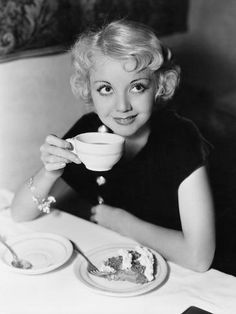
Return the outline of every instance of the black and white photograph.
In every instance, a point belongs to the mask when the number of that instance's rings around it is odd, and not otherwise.
[[[0,0],[0,314],[236,314],[236,38],[236,1],[230,0]]]

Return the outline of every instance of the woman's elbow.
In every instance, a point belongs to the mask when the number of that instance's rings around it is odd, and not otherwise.
[[[198,261],[197,264],[196,262],[194,266],[193,264],[193,269],[194,271],[202,273],[207,271],[209,270],[212,263],[212,261],[208,262],[210,261]]]
[[[205,272],[209,270],[212,264],[214,256],[215,248],[213,248],[206,252],[193,254],[193,255],[191,259],[191,269],[197,272]]]

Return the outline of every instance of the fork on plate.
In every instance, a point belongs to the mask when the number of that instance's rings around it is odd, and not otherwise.
[[[88,263],[88,265],[87,269],[90,274],[101,277],[106,277],[110,275],[112,273],[101,271],[99,270],[81,250],[77,245],[75,242],[71,241],[72,244],[75,251],[80,254],[85,258]]]

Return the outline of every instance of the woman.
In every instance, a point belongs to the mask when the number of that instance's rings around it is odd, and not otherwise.
[[[88,32],[81,35],[76,42],[72,50],[75,72],[71,80],[73,92],[94,108],[94,112],[84,115],[62,139],[49,134],[41,148],[42,169],[23,185],[16,195],[12,205],[12,215],[17,221],[37,218],[41,209],[47,212],[54,199],[48,195],[61,178],[77,193],[79,198],[86,201],[90,208],[91,220],[103,226],[118,232],[160,252],[166,259],[196,271],[206,271],[211,265],[215,248],[215,239],[213,205],[206,169],[208,147],[195,125],[190,121],[179,116],[172,111],[163,108],[163,103],[172,97],[179,82],[179,69],[173,62],[170,50],[164,47],[152,30],[144,25],[122,20],[110,23],[96,32]],[[98,131],[101,127],[107,131],[117,133],[125,138],[125,153],[119,162],[109,171],[102,173],[87,170],[77,157],[71,150],[71,145],[65,139],[83,132]]]

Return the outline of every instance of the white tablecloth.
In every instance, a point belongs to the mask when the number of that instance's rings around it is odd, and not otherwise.
[[[25,275],[9,272],[0,262],[0,314],[47,314],[75,314],[79,313],[104,314],[109,313],[130,314],[151,314],[155,313],[166,314],[176,314],[181,313],[190,306],[194,305],[216,314],[236,314],[236,278],[213,269],[205,273],[197,273],[169,263],[170,271],[168,279],[164,285],[146,294],[133,297],[122,298],[102,295],[89,290],[79,280],[74,273],[74,265],[77,257],[74,257],[60,269],[41,275]],[[48,215],[30,222],[18,223],[12,221],[9,210],[3,209],[0,213],[0,234],[6,236],[9,240],[11,236],[32,232],[48,232],[60,234],[73,240],[85,251],[105,244],[130,242],[131,240],[123,237],[118,234],[97,225],[78,218],[64,212],[55,211]],[[0,252],[4,248],[0,243]]]

